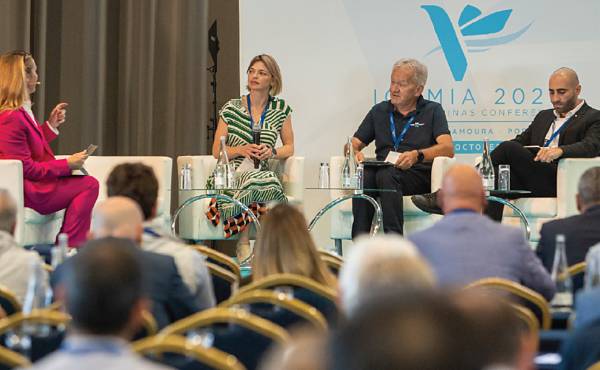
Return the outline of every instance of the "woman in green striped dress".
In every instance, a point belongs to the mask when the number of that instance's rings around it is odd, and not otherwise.
[[[275,173],[269,170],[267,160],[272,158],[283,159],[293,156],[294,146],[291,116],[292,109],[281,99],[275,96],[281,92],[282,82],[280,70],[274,58],[263,53],[252,59],[247,70],[247,94],[239,98],[228,101],[221,110],[212,150],[214,157],[219,158],[220,136],[226,136],[226,151],[231,163],[236,170],[236,190],[225,192],[229,195],[247,205],[259,216],[266,211],[266,204],[273,201],[282,203],[287,201],[281,184]],[[238,207],[230,203],[212,200],[206,216],[216,225],[222,219],[226,238],[242,232],[252,219]],[[244,161],[251,162],[256,159],[260,161],[259,170],[237,170]],[[252,126],[257,124],[261,126],[260,145],[253,144]],[[275,147],[278,137],[281,137],[282,146]],[[211,186],[212,178],[207,185]]]

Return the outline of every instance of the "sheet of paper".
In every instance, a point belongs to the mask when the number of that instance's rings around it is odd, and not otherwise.
[[[390,151],[387,156],[385,160],[385,161],[389,163],[394,164],[396,163],[400,155],[400,152]]]
[[[259,170],[257,169],[255,169],[253,160],[246,158],[244,158],[244,159],[241,164],[240,164],[236,170],[236,172],[255,171]]]

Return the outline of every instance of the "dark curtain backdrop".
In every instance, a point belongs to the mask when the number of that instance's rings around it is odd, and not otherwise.
[[[212,64],[207,49],[207,31],[213,20],[218,20],[221,49],[219,61],[219,92],[217,100],[219,106],[239,92],[239,74],[238,70],[239,42],[238,0],[0,0],[0,53],[18,48],[31,51],[38,64],[41,84],[34,98],[34,111],[39,120],[46,117],[59,100],[69,102],[67,122],[61,127],[61,134],[52,146],[56,154],[68,154],[84,149],[90,143],[99,144],[98,155],[165,155],[173,158],[185,154],[207,154],[210,148],[207,128],[212,108],[207,67]]]

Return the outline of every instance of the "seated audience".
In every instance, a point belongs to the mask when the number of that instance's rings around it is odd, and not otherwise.
[[[141,163],[126,163],[116,166],[111,172],[106,183],[108,196],[125,196],[135,201],[140,207],[144,215],[143,231],[141,245],[143,250],[171,256],[173,257],[183,280],[195,296],[200,309],[210,308],[216,304],[210,275],[207,268],[205,256],[171,236],[169,230],[163,230],[160,220],[155,219],[157,206],[158,190],[158,181],[151,167],[145,165]]]
[[[33,266],[37,264],[41,265],[43,262],[38,253],[26,250],[15,241],[13,237],[16,226],[16,219],[17,211],[15,201],[5,189],[0,189],[0,284],[8,289],[15,294],[19,302],[23,303],[27,290],[29,277]],[[48,283],[48,275],[46,271],[42,269],[43,279],[42,283],[45,287]]]
[[[560,370],[588,370],[593,363],[600,361],[600,343],[597,338],[600,338],[600,319],[589,322],[573,331],[568,338],[563,344],[560,351],[561,359]]]
[[[358,308],[370,300],[379,292],[393,290],[399,293],[433,289],[435,282],[435,277],[429,265],[420,256],[414,245],[402,237],[391,234],[373,237],[361,237],[356,240],[351,251],[345,260],[341,270],[339,280],[341,303],[346,315],[351,317]]]
[[[548,222],[543,225],[540,232],[540,240],[537,249],[537,254],[547,271],[551,272],[553,266],[556,235],[561,234],[565,235],[567,261],[570,266],[584,261],[589,248],[600,241],[600,167],[594,167],[585,171],[579,180],[576,202],[580,214],[565,218]],[[582,274],[574,279],[574,287],[577,291],[583,285]]]
[[[148,296],[152,302],[151,311],[157,323],[160,328],[199,311],[199,307],[187,287],[183,282],[172,257],[141,250],[140,259],[144,274],[145,283],[148,288]],[[131,239],[139,245],[141,240],[143,217],[142,213],[138,205],[130,199],[125,197],[111,197],[96,205],[92,217],[91,238],[101,238],[110,236]]]
[[[480,176],[473,167],[466,165],[455,165],[446,172],[438,197],[445,215],[442,220],[430,227],[409,236],[424,257],[431,265],[441,285],[464,285],[486,277],[499,277],[515,281],[538,292],[549,301],[555,293],[555,287],[549,275],[533,252],[519,229],[494,222],[481,213],[487,203]]]
[[[253,279],[257,280],[273,274],[286,273],[301,275],[333,288],[337,288],[335,278],[323,262],[308,230],[304,215],[296,208],[287,204],[279,204],[267,213],[261,223],[261,228],[256,240],[252,265]]]
[[[149,305],[144,289],[143,267],[140,261],[139,250],[132,241],[108,237],[88,242],[79,253],[63,265],[64,280],[58,290],[63,297],[67,311],[72,318],[67,337],[60,350],[49,355],[35,364],[31,369],[40,370],[59,369],[63,370],[84,368],[89,370],[98,369],[144,369],[165,370],[170,368],[152,363],[133,353],[127,342],[141,326],[143,312]]]
[[[313,327],[302,327],[291,332],[291,338],[288,342],[274,346],[264,357],[259,367],[260,370],[327,370],[326,366],[327,350],[327,342],[328,338],[320,331],[315,330]]]

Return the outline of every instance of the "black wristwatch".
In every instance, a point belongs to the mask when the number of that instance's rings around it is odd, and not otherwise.
[[[417,163],[419,163],[423,162],[425,158],[424,154],[421,150],[417,150]]]
[[[271,151],[272,153],[272,158],[274,158],[277,154],[277,149],[276,151],[275,147],[272,147]]]

